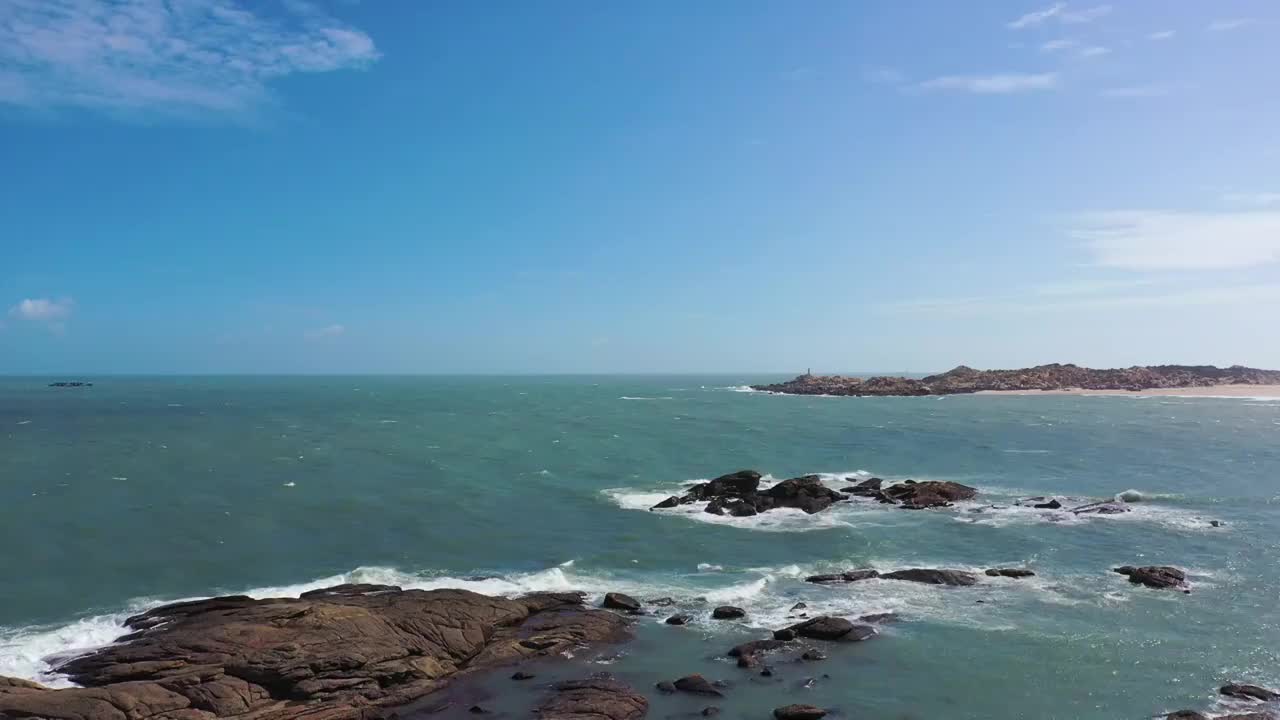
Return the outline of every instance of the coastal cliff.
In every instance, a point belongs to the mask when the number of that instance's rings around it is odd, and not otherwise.
[[[878,376],[865,379],[838,375],[826,376],[805,374],[783,383],[751,386],[754,390],[797,395],[886,396],[916,396],[972,393],[981,391],[1084,390],[1122,390],[1127,391],[1229,385],[1280,385],[1280,371],[1255,369],[1236,365],[1231,367],[1168,365],[1107,369],[1093,369],[1070,364],[1055,363],[1028,368],[1005,370],[977,370],[963,365],[943,373],[920,378]]]

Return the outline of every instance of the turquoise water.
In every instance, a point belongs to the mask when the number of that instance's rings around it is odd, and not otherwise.
[[[700,619],[683,630],[642,619],[636,640],[604,668],[642,683],[697,670],[736,683],[722,706],[748,717],[785,702],[815,702],[860,718],[1144,718],[1164,709],[1215,707],[1214,688],[1229,678],[1280,686],[1280,402],[1228,399],[1090,397],[804,398],[740,392],[732,388],[776,377],[668,377],[374,378],[98,378],[93,389],[50,389],[38,378],[0,378],[0,655],[0,673],[56,682],[43,659],[113,640],[124,614],[163,601],[228,592],[272,595],[352,579],[425,587],[463,586],[490,593],[565,588],[676,597]],[[779,478],[825,472],[835,488],[860,470],[886,478],[951,479],[979,487],[979,502],[920,513],[854,503],[811,517],[789,511],[742,519],[719,519],[693,509],[657,514],[645,509],[686,482],[749,467]],[[790,623],[787,610],[800,599],[814,612],[854,615],[893,609],[903,619],[867,643],[832,648],[825,664],[789,669],[769,684],[715,658],[735,642]],[[926,566],[970,568],[1025,564],[1039,574],[1029,581],[990,580],[975,588],[941,589],[882,580],[831,589],[804,584],[803,575],[837,569]],[[1127,515],[1083,520],[1027,510],[978,510],[1030,494],[1107,497],[1132,487],[1146,495]],[[1192,573],[1192,595],[1132,587],[1110,567],[1135,564],[1177,564]],[[712,622],[697,597],[747,608],[746,624]],[[693,710],[707,703],[660,697],[652,717]]]

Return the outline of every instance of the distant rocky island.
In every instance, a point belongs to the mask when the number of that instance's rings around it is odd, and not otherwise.
[[[878,396],[919,396],[973,393],[983,391],[1049,391],[1072,390],[1138,391],[1161,389],[1205,387],[1228,385],[1280,385],[1280,371],[1258,369],[1235,365],[1230,367],[1173,365],[1145,366],[1111,369],[1098,369],[1056,363],[1028,368],[1003,370],[977,370],[963,365],[944,373],[920,378],[881,376],[862,378],[837,375],[822,376],[807,373],[787,382],[751,386],[753,390],[796,395]]]

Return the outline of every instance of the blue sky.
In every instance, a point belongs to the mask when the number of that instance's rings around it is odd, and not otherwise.
[[[1105,366],[1166,362],[1242,363],[1280,368],[1280,229],[1280,6],[1272,2],[853,2],[451,3],[192,0],[0,0],[0,373],[207,372],[638,372],[946,369],[957,364],[1003,368],[1058,360]]]

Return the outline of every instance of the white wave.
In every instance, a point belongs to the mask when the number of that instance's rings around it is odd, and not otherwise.
[[[1045,449],[1005,449],[1001,452],[1013,454],[1049,454],[1053,451]]]
[[[20,425],[26,425],[31,423],[33,421],[29,420],[21,420],[23,421],[19,421],[15,424]]]
[[[621,396],[619,400],[634,401],[659,400],[672,400],[675,398],[668,396],[645,397],[639,396]]]
[[[255,588],[238,593],[257,598],[294,597],[306,592],[345,583],[383,584],[421,590],[459,588],[490,595],[515,596],[541,591],[582,591],[592,605],[599,604],[606,592],[623,592],[644,600],[671,596],[677,605],[669,611],[690,613],[705,632],[726,632],[741,625],[772,630],[796,622],[795,602],[805,601],[809,616],[824,614],[852,618],[871,613],[893,612],[908,620],[921,619],[1001,631],[1042,613],[1035,603],[1068,604],[1091,602],[1103,607],[1113,603],[1103,596],[1110,578],[1034,578],[1023,580],[982,577],[977,587],[947,588],[902,581],[870,580],[845,585],[825,586],[803,582],[805,575],[850,568],[822,565],[719,569],[715,572],[649,574],[578,571],[571,560],[546,570],[501,575],[460,577],[428,572],[412,573],[389,567],[363,567],[344,573],[299,583]],[[122,612],[83,618],[63,625],[0,629],[0,675],[28,679],[59,687],[71,686],[68,680],[51,672],[57,663],[112,642],[125,633],[124,619],[165,603],[195,598],[177,598],[168,600],[146,599],[133,602]],[[747,610],[747,618],[733,624],[710,619],[713,607],[728,603]],[[900,562],[859,562],[850,567],[870,566],[883,571],[901,568]],[[669,612],[657,608],[640,622],[662,623]],[[980,574],[983,568],[943,565]],[[923,561],[913,566],[940,566]]]
[[[739,385],[735,386],[730,386],[713,388],[718,390],[742,393],[759,393],[763,392],[755,389],[748,385]]]
[[[708,572],[723,571],[724,567],[720,565],[705,563],[698,563],[697,570],[701,572]]]

